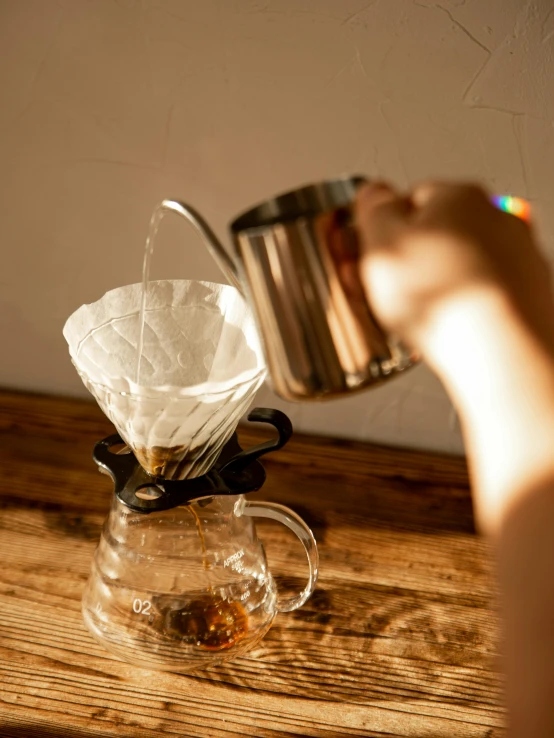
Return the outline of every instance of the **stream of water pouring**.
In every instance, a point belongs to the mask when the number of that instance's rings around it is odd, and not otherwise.
[[[166,211],[161,202],[154,210],[150,220],[143,261],[142,276],[142,281],[141,304],[139,316],[139,337],[137,349],[137,355],[135,377],[136,384],[139,383],[141,361],[143,349],[144,335],[144,327],[147,295],[151,261],[154,248],[154,244],[160,223]]]

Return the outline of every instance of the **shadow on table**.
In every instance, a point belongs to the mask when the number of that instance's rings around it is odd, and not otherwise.
[[[200,684],[204,681],[217,681],[234,690],[285,696],[320,702],[345,704],[434,702],[441,705],[496,710],[501,700],[501,681],[494,656],[494,631],[482,628],[480,619],[489,613],[486,595],[447,596],[437,593],[344,581],[326,589],[318,587],[303,607],[277,622],[251,654],[189,677]],[[460,677],[461,669],[466,679]]]
[[[22,723],[18,725],[6,726],[0,725],[0,738],[102,738],[114,735],[112,731],[93,732],[86,729],[81,730],[73,728],[67,728],[31,725]]]
[[[0,738],[113,738],[114,735],[121,734],[114,725],[114,731],[110,730],[91,731],[86,729],[80,730],[73,728],[64,729],[35,726],[22,725],[15,727],[4,727],[0,725]],[[277,738],[277,736],[296,738],[343,738],[354,735],[362,735],[366,738],[385,738],[384,733],[366,732],[359,732],[353,733],[347,729],[343,732],[330,731],[323,729],[315,729],[311,732],[284,732],[273,729],[262,729],[258,732],[252,732],[248,734],[254,738]],[[132,738],[146,738],[157,734],[156,729],[148,729],[144,732],[136,727]],[[231,737],[236,738],[237,733],[233,731],[227,734]],[[187,734],[181,733],[182,738],[186,738]],[[427,738],[424,734],[418,738]]]

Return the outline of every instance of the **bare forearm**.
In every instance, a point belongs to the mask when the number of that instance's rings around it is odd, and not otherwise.
[[[554,585],[549,575],[554,556],[554,302],[549,265],[538,249],[532,228],[512,216],[495,210],[486,191],[472,185],[430,182],[419,185],[406,195],[383,183],[359,191],[356,219],[363,235],[365,253],[362,271],[365,288],[377,319],[391,332],[420,351],[443,382],[457,409],[461,420],[470,469],[478,525],[495,542],[502,599],[510,719],[513,738],[552,738],[554,731]]]
[[[496,304],[476,299],[471,304],[454,306],[443,328],[439,323],[429,346],[430,362],[442,378],[458,408],[464,432],[472,480],[475,507],[480,528],[490,535],[495,544],[504,636],[504,654],[511,733],[512,738],[551,738],[554,734],[554,586],[551,569],[554,562],[554,357],[548,336],[553,330],[547,325],[538,333],[530,328],[502,300]],[[438,355],[433,352],[434,342],[442,347]],[[447,324],[450,338],[444,335]]]
[[[500,296],[473,294],[446,307],[443,315],[429,332],[427,343],[427,359],[444,383],[457,408],[462,425],[472,480],[478,524],[483,531],[495,536],[511,506],[536,483],[541,484],[544,478],[554,471],[554,322],[551,343],[536,334]]]
[[[498,572],[501,594],[505,671],[507,676],[507,696],[511,738],[551,738],[554,734],[554,586],[552,582],[552,563],[554,559],[554,474],[532,485],[505,516],[497,542]]]

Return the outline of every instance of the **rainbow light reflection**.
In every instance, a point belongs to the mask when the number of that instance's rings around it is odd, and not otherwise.
[[[529,223],[531,216],[531,211],[530,204],[525,200],[518,197],[504,195],[502,196],[494,196],[492,199],[493,204],[502,211],[507,212]]]

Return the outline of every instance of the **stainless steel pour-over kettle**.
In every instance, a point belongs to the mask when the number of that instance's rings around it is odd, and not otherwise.
[[[377,323],[370,310],[358,272],[359,248],[353,213],[353,204],[357,188],[366,180],[361,177],[346,177],[309,185],[283,194],[266,201],[240,215],[231,222],[230,229],[235,255],[233,260],[200,214],[190,205],[174,200],[164,200],[161,206],[185,217],[198,229],[211,253],[227,278],[246,298],[254,312],[273,388],[284,399],[296,401],[327,398],[359,390],[380,382],[412,366],[418,358],[391,336],[387,336]]]

